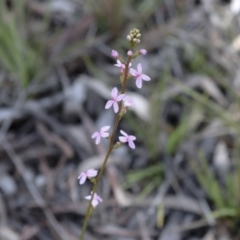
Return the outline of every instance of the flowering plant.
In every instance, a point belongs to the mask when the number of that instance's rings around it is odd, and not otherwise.
[[[86,171],[81,173],[78,178],[80,184],[84,184],[88,177],[93,184],[93,188],[91,194],[85,197],[89,202],[89,203],[82,230],[80,240],[83,240],[87,225],[90,217],[93,211],[98,204],[103,201],[100,196],[96,193],[99,182],[101,178],[109,157],[113,149],[117,148],[122,144],[127,143],[130,148],[135,149],[135,143],[136,137],[128,134],[122,130],[120,130],[121,135],[117,143],[114,143],[115,135],[116,135],[119,123],[123,115],[127,113],[127,108],[134,104],[132,99],[128,96],[125,95],[126,86],[128,79],[132,77],[136,79],[136,86],[141,89],[142,85],[142,80],[147,81],[151,81],[150,77],[142,73],[142,67],[141,63],[138,63],[137,70],[131,68],[131,60],[136,58],[140,55],[146,55],[147,51],[144,49],[137,50],[134,54],[133,49],[140,43],[140,39],[141,35],[139,30],[135,28],[136,29],[131,30],[127,38],[130,44],[130,48],[127,53],[127,60],[125,61],[121,58],[119,54],[116,50],[112,50],[111,55],[117,60],[117,64],[113,65],[120,68],[120,80],[122,87],[119,94],[117,87],[113,88],[111,92],[111,99],[106,102],[105,109],[113,107],[113,111],[116,113],[116,117],[112,133],[110,134],[107,132],[110,128],[110,126],[104,126],[98,131],[92,134],[92,138],[95,138],[95,143],[99,145],[101,138],[109,138],[109,144],[107,152],[102,165],[99,172],[94,169],[90,169]]]

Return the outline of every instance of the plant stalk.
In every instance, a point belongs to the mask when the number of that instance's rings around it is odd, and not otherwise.
[[[91,198],[88,205],[87,212],[85,217],[83,226],[82,231],[80,236],[80,240],[83,240],[86,230],[87,225],[92,212],[91,210],[92,206],[92,202],[94,195],[95,194],[99,183],[107,163],[109,157],[113,149],[115,136],[121,117],[120,113],[121,113],[122,104],[122,100],[119,105],[119,111],[117,114],[116,120],[115,120],[113,132],[110,138],[109,146],[105,157],[99,173],[96,179],[96,181],[93,187],[92,192]],[[126,87],[127,80],[128,76],[128,70],[131,59],[131,56],[129,56],[127,60],[126,67],[124,73],[122,86],[121,90],[121,94],[124,94]]]

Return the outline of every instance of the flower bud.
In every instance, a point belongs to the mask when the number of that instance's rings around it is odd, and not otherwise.
[[[127,38],[130,43],[131,48],[137,47],[136,46],[139,42],[140,44],[140,39],[141,35],[140,30],[139,30],[135,28],[130,31],[128,36],[127,37]]]
[[[117,51],[113,50],[112,49],[111,55],[115,58],[119,58],[119,55]]]
[[[130,49],[127,53],[128,56],[132,56],[133,54],[133,53]]]
[[[144,49],[140,49],[139,52],[139,54],[146,55],[147,53],[148,52]]]

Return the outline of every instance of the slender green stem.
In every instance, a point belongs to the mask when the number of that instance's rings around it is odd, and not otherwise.
[[[80,238],[80,240],[83,240],[87,225],[92,212],[91,210],[92,208],[92,202],[94,195],[95,194],[99,183],[107,163],[109,157],[113,149],[115,136],[121,117],[122,100],[119,105],[119,109],[120,109],[117,115],[115,120],[113,132],[110,138],[109,146],[105,157],[99,173],[96,179],[96,183],[94,184],[93,189],[91,194],[91,198],[89,202],[87,212],[85,217],[83,226]],[[126,67],[124,73],[121,91],[121,95],[122,94],[125,92],[128,75],[128,70],[131,59],[131,56],[129,56],[127,60]]]

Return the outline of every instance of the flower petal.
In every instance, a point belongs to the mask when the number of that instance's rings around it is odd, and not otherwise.
[[[135,149],[135,145],[133,141],[129,139],[128,144],[130,148]]]
[[[86,173],[82,172],[78,177],[79,180],[82,176],[83,175]]]
[[[85,183],[87,177],[86,174],[83,174],[81,178],[80,179],[79,184],[81,185]]]
[[[142,86],[142,81],[141,77],[138,77],[136,80],[136,86],[139,88],[143,87]]]
[[[98,201],[102,202],[103,201],[101,197],[96,193],[94,195],[94,199],[96,199]]]
[[[92,138],[96,138],[99,134],[99,132],[95,132],[94,134],[93,132]]]
[[[102,202],[103,201],[102,198],[97,195],[96,198],[99,202]]]
[[[131,75],[135,77],[136,75],[137,77],[138,72],[134,69],[132,68],[131,67],[129,71]]]
[[[116,98],[118,93],[118,91],[116,87],[114,87],[111,92],[111,94],[112,98]]]
[[[128,134],[122,130],[120,130],[120,133],[125,136],[128,137]]]
[[[138,63],[137,68],[139,74],[143,73],[142,72],[142,67],[141,63]]]
[[[95,143],[98,145],[100,142],[101,138],[102,137],[98,136],[97,135]]]
[[[87,196],[86,195],[85,199],[90,200],[91,200],[91,195]]]
[[[113,100],[110,100],[106,103],[105,108],[105,109],[109,109],[112,105],[114,102]]]
[[[120,94],[116,99],[118,101],[120,101],[124,99],[125,97],[125,95],[124,94]]]
[[[120,64],[114,64],[114,66],[118,67],[122,67],[121,66]]]
[[[136,140],[136,137],[132,135],[131,136],[130,134],[129,139],[133,141]]]
[[[119,137],[119,141],[124,143],[127,142],[127,137],[121,136]]]
[[[122,67],[122,63],[118,60],[117,59],[117,64],[114,64],[114,66],[118,67]]]
[[[150,77],[144,74],[141,74],[141,78],[146,81],[150,81],[152,79]]]
[[[114,102],[113,105],[114,111],[116,114],[119,110],[119,107],[117,102]]]
[[[101,135],[101,137],[105,138],[109,136],[109,133],[105,132],[102,132]]]
[[[94,198],[92,201],[92,205],[94,209],[98,204],[98,200]]]
[[[100,129],[100,133],[107,131],[110,129],[110,126],[105,126]]]
[[[98,171],[94,169],[89,169],[86,171],[87,177],[93,177],[97,176]]]

